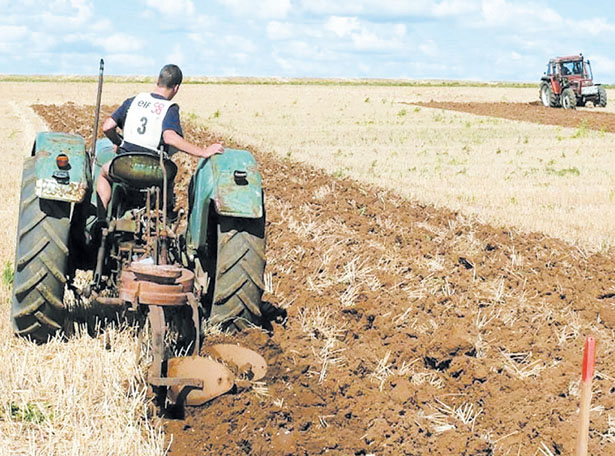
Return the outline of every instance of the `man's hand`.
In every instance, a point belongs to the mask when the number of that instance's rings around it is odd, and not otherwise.
[[[224,152],[223,147],[219,144],[213,144],[205,149],[202,148],[189,142],[172,130],[165,130],[163,133],[163,139],[166,144],[196,157],[204,158],[208,158],[216,154],[220,154]]]
[[[216,154],[221,154],[224,152],[224,148],[221,144],[215,143],[206,148],[204,158],[208,158]]]

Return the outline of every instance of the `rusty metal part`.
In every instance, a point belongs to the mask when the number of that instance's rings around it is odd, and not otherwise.
[[[202,381],[202,388],[198,389],[188,388],[180,386],[171,386],[168,390],[168,395],[171,400],[177,403],[183,402],[187,405],[194,406],[202,405],[206,402],[227,392],[233,388],[235,378],[232,373],[226,366],[211,359],[197,356],[190,357],[181,357],[169,359],[167,363],[167,378],[171,379],[175,378],[180,379],[198,379]]]
[[[69,182],[64,184],[60,183],[54,179],[37,179],[35,185],[35,193],[39,198],[46,199],[78,203],[84,200],[87,190],[87,183],[83,182]]]
[[[96,269],[93,278],[93,282],[96,288],[100,287],[100,283],[102,276],[102,270],[103,266],[106,247],[107,238],[109,231],[107,228],[102,228],[102,236],[101,241],[97,255]]]
[[[115,229],[117,231],[129,232],[136,233],[137,231],[137,221],[132,219],[118,219],[114,221],[116,222]]]
[[[182,268],[178,266],[168,265],[158,265],[139,263],[133,262],[130,266],[130,271],[134,273],[137,280],[144,280],[153,281],[162,284],[173,284],[182,274]]]
[[[146,213],[147,221],[145,225],[145,239],[146,245],[150,245],[151,225],[151,193],[150,189],[147,189],[146,194]]]
[[[166,231],[163,231],[160,236],[160,247],[159,264],[164,265],[168,264],[168,240]]]
[[[123,299],[115,297],[99,297],[97,296],[92,300],[99,304],[103,305],[116,306],[122,306],[126,303]]]
[[[230,344],[218,344],[206,347],[204,351],[215,359],[221,361],[227,365],[235,372],[237,376],[245,378],[252,381],[256,381],[261,379],[265,376],[267,369],[267,364],[264,358],[259,354],[254,351],[242,346]]]
[[[185,214],[184,208],[180,208],[178,212],[177,213],[177,218],[174,223],[173,221],[171,224],[171,231],[175,234],[178,230]]]
[[[155,234],[154,251],[155,255],[154,256],[156,264],[159,264],[159,237],[160,229],[159,225],[160,221],[160,191],[159,187],[155,187],[156,204],[155,207]]]
[[[173,284],[163,284],[152,281],[144,280],[138,280],[135,274],[127,268],[122,271],[120,278],[119,297],[125,301],[146,305],[169,306],[187,305],[189,297],[192,293],[194,278],[194,274],[187,269],[181,268],[181,275],[177,278]]]
[[[151,341],[153,360],[148,373],[148,382],[155,387],[159,398],[166,398],[178,405],[198,406],[231,390],[233,386],[263,379],[267,370],[266,360],[257,353],[247,348],[231,344],[219,344],[208,347],[205,351],[212,357],[206,358],[198,356],[200,349],[200,328],[199,301],[192,291],[194,287],[194,273],[186,268],[168,265],[151,265],[134,262],[124,269],[120,278],[120,298],[99,298],[103,303],[114,304],[120,301],[127,301],[135,305],[148,305],[151,330]],[[167,359],[165,373],[165,349],[164,344],[166,327],[164,307],[177,305],[189,305],[191,309],[195,337],[192,356]]]
[[[161,245],[160,250],[160,264],[167,264],[168,260],[168,250],[167,227],[167,223],[168,187],[167,189],[168,179],[167,170],[164,164],[164,154],[162,150],[159,153],[160,163],[160,167],[162,171],[163,180],[162,193],[163,198],[162,215],[162,225],[163,229],[160,241]]]
[[[164,311],[162,307],[158,306],[149,306],[149,317],[152,334],[151,339],[153,360],[149,370],[148,380],[162,377],[162,362],[164,358],[164,345],[165,323]]]
[[[152,331],[152,348],[153,360],[148,373],[148,382],[154,386],[159,387],[170,387],[175,388],[181,391],[187,388],[201,390],[205,387],[205,383],[204,379],[200,377],[198,371],[196,374],[188,372],[188,376],[184,374],[185,370],[177,373],[175,368],[171,368],[172,375],[163,376],[164,345],[165,323],[164,309],[160,306],[149,306],[149,318]],[[172,398],[176,403],[184,398],[178,396]],[[173,366],[174,362],[169,365]]]
[[[168,194],[167,196],[168,190],[168,179],[167,170],[164,164],[164,152],[161,150],[159,154],[160,162],[160,167],[162,171],[163,179],[163,184],[162,188],[163,196],[163,221],[162,226],[163,224],[163,229],[166,229],[167,223],[167,214]]]
[[[199,306],[199,302],[191,292],[188,296],[188,303],[192,311],[192,315],[193,323],[195,330],[195,337],[193,349],[193,355],[198,355],[200,352],[200,323]]]
[[[193,370],[194,366],[202,366],[202,362],[189,362],[189,369],[179,361],[169,360],[166,375],[163,371],[164,353],[165,353],[164,342],[166,328],[164,310],[164,306],[187,305],[191,306],[195,337],[192,354],[197,355],[200,349],[200,334],[199,303],[192,292],[194,275],[191,271],[177,266],[151,265],[133,263],[122,271],[120,289],[120,300],[141,304],[149,305],[149,319],[152,333],[151,340],[153,359],[148,375],[148,382],[155,387],[172,389],[175,393],[169,395],[172,401],[182,404],[188,394],[194,391],[199,401],[210,396],[214,397],[227,391],[232,387],[234,378],[226,374],[225,367],[214,369],[214,378],[209,371]],[[158,390],[158,394],[164,394],[165,389]],[[225,390],[220,392],[220,387]]]
[[[197,291],[200,293],[204,293],[207,291],[209,284],[209,279],[208,275],[204,270],[198,257],[196,257],[194,261],[195,263],[195,282],[197,286]]]

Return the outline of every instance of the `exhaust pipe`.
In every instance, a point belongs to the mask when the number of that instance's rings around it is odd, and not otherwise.
[[[99,118],[101,106],[101,98],[103,81],[104,61],[102,58],[100,59],[98,84],[96,106],[93,130],[92,137],[92,145],[89,154],[91,169],[93,169],[94,165],[96,150],[97,134],[98,132]]]

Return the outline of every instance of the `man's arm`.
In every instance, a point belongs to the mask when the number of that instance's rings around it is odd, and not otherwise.
[[[117,132],[116,127],[117,129],[117,123],[112,117],[108,117],[104,122],[102,128],[104,133],[111,141],[114,145],[118,146],[122,143],[122,139]]]
[[[223,153],[224,149],[220,144],[213,144],[204,149],[193,144],[183,138],[174,130],[165,130],[163,133],[163,139],[164,143],[177,149],[194,156],[204,158],[208,158],[214,155]]]

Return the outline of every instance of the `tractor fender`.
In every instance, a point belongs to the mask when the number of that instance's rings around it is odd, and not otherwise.
[[[249,151],[234,149],[225,149],[224,153],[215,155],[208,159],[201,160],[191,181],[189,192],[189,211],[187,231],[187,244],[192,249],[197,250],[206,244],[208,217],[211,204],[218,215],[242,218],[257,219],[263,217],[263,206],[262,177],[257,167],[256,161]]]
[[[53,132],[41,132],[37,135],[31,155],[35,157],[35,194],[42,199],[79,203],[83,201],[88,191],[88,186],[90,170],[85,149],[85,140],[82,136]],[[57,157],[62,154],[68,156],[68,164],[61,169],[57,161]]]

